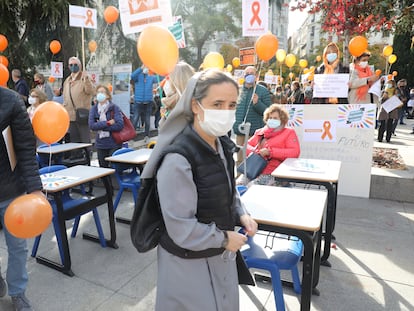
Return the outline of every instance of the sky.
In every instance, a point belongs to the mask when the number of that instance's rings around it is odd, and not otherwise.
[[[289,18],[288,33],[288,37],[290,37],[293,33],[295,31],[302,25],[307,16],[307,15],[306,11],[300,12],[299,10],[291,11],[289,9]]]

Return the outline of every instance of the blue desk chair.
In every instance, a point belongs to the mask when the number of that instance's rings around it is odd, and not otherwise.
[[[122,195],[125,189],[128,189],[132,191],[134,202],[136,202],[138,195],[138,190],[140,187],[140,176],[137,170],[136,166],[126,164],[114,163],[112,165],[115,170],[115,174],[117,181],[119,185],[119,189],[114,202],[114,211],[116,211]],[[122,148],[117,150],[112,154],[113,156],[133,151],[133,149],[129,148]]]
[[[52,199],[48,199],[52,207],[53,212],[53,216],[52,221],[56,237],[58,244],[59,251],[62,262],[63,262],[63,252],[62,247],[61,234],[67,234],[60,231],[56,215],[57,212],[56,207],[56,202]],[[83,198],[77,199],[73,199],[70,195],[69,189],[62,192],[62,196],[63,208],[66,210],[70,209],[79,204],[88,200]],[[92,210],[101,246],[106,248],[106,242],[104,234],[102,228],[98,212],[96,208]],[[62,165],[53,165],[39,169],[39,174],[45,174],[55,172],[67,168],[66,166]],[[37,251],[40,243],[41,235],[40,235],[35,238],[35,241],[32,250],[31,256],[36,258]],[[77,232],[78,227],[81,215],[75,216],[75,222],[73,226],[72,231],[71,237],[75,237]]]
[[[51,157],[47,154],[42,154],[44,153],[40,154],[37,154],[37,158],[39,166],[39,168],[47,167],[49,166],[49,157]],[[63,155],[61,154],[55,154],[53,155],[52,156],[51,162],[50,164],[53,165],[62,165],[63,157]],[[43,144],[38,147],[39,148],[48,148],[49,146],[50,145],[44,144]],[[51,146],[60,145],[60,143],[52,143]]]
[[[253,268],[265,270],[270,272],[277,311],[284,311],[285,307],[283,295],[282,282],[280,276],[280,270],[291,270],[294,291],[298,294],[301,294],[301,286],[298,269],[298,264],[302,255],[303,247],[302,241],[296,237],[283,235],[272,233],[262,234],[258,233],[253,238],[249,237],[246,245],[242,248],[241,253],[244,258],[248,268]]]

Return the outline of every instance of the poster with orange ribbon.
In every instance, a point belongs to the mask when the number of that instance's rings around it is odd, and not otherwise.
[[[72,5],[69,5],[69,25],[72,27],[77,27],[93,29],[97,29],[97,13],[96,9]]]
[[[268,30],[268,19],[269,5],[267,0],[243,0],[242,3],[242,18],[243,32],[243,36],[259,36],[266,33]]]

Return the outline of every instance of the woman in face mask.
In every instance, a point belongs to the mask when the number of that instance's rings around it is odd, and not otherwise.
[[[35,73],[33,78],[34,80],[35,88],[36,88],[42,91],[46,94],[48,100],[52,100],[54,95],[53,92],[52,87],[47,83],[43,74],[39,73]]]
[[[29,113],[30,120],[32,120],[35,110],[40,104],[46,101],[47,101],[47,97],[45,93],[42,91],[36,88],[35,88],[31,90],[29,94],[28,101],[29,106],[27,109],[28,115]]]
[[[168,116],[175,107],[183,92],[189,79],[194,75],[194,68],[188,64],[184,62],[180,61],[166,79],[162,87],[165,95],[161,100],[162,106],[160,110],[161,114],[160,127],[164,123]]]
[[[124,127],[123,119],[120,108],[111,101],[111,93],[107,87],[103,85],[99,85],[97,88],[97,92],[96,96],[97,104],[90,109],[88,123],[89,127],[92,131],[96,131],[95,147],[96,147],[99,164],[102,167],[106,167],[110,168],[110,164],[104,158],[111,155],[116,150],[121,148],[123,144],[117,144],[112,137],[112,132],[120,131]]]
[[[155,310],[209,310],[213,309],[218,310],[239,310],[239,303],[237,261],[233,257],[247,240],[246,236],[234,231],[235,221],[240,221],[247,233],[252,236],[256,233],[257,225],[240,203],[235,187],[234,178],[233,142],[226,135],[231,128],[235,118],[235,111],[238,95],[238,86],[231,77],[217,70],[208,70],[196,74],[190,79],[184,92],[179,101],[161,128],[158,139],[150,159],[141,175],[142,179],[156,176],[159,200],[166,228],[158,246],[158,270],[157,293]],[[161,160],[161,166],[156,170]]]
[[[368,64],[371,54],[367,51],[361,55],[355,58],[354,57],[353,67],[351,71],[349,83],[349,87],[348,100],[350,104],[360,104],[377,103],[378,99],[367,92],[372,85],[372,84],[378,80],[379,76],[375,75]]]
[[[297,158],[300,154],[300,147],[298,138],[294,129],[286,127],[289,117],[287,110],[282,106],[277,104],[273,104],[265,110],[263,119],[266,124],[263,128],[256,130],[255,134],[249,139],[247,149],[247,156],[252,152],[260,154],[264,158],[268,160],[268,163],[259,176],[254,183],[271,185],[275,184],[274,178],[270,174],[287,158]]]
[[[395,95],[399,94],[399,91],[394,80],[389,80],[384,84],[384,88],[380,100],[381,107],[377,119],[379,121],[380,125],[378,129],[378,141],[382,143],[384,134],[386,131],[386,142],[390,142],[393,131],[393,124],[394,120],[398,120],[398,107],[388,112],[381,106],[390,98]]]
[[[338,47],[335,43],[331,42],[324,49],[322,58],[324,62],[315,70],[315,74],[340,74],[349,73],[349,67],[343,65],[341,61],[341,55],[340,51]],[[312,96],[311,104],[347,104],[349,99],[345,98],[339,98],[335,97],[329,98],[320,98]]]

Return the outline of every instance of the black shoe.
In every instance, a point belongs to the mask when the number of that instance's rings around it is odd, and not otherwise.
[[[402,125],[406,125],[406,123],[401,122],[398,124]]]

